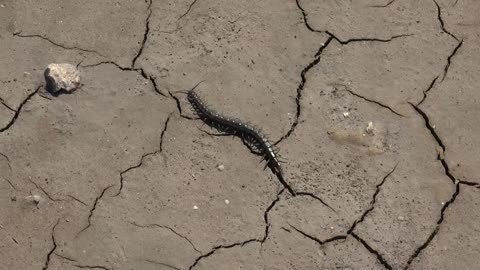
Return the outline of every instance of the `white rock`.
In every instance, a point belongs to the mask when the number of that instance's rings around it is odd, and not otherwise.
[[[48,65],[48,66],[44,73],[47,84],[46,89],[52,93],[56,93],[61,90],[68,92],[72,92],[80,86],[80,74],[76,67],[70,64],[65,63],[59,64],[53,64]]]
[[[223,171],[225,168],[226,167],[222,164],[221,164],[217,166],[217,168],[219,171]]]
[[[34,195],[32,195],[25,197],[25,199],[36,204],[39,204],[41,200],[41,196],[36,194]]]
[[[373,122],[369,122],[366,128],[366,132],[369,134],[373,134],[374,129]]]
[[[225,201],[225,205],[226,203],[228,205],[230,202],[227,198]]]
[[[194,204],[193,209],[197,210],[198,208],[199,207],[195,205]]]

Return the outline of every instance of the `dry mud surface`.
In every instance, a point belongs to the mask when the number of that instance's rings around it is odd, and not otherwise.
[[[479,0],[401,0],[327,1],[179,0],[111,0],[65,1],[0,0],[0,263],[1,270],[108,269],[244,269],[306,270],[316,269],[477,269],[480,264],[480,117],[480,16]],[[237,138],[218,136],[192,114],[184,96],[177,91],[190,89],[202,80],[197,91],[215,110],[247,121],[262,128],[281,150],[285,180],[281,181]],[[65,62],[79,65],[83,86],[75,92],[54,97],[45,92],[43,72],[48,64]]]

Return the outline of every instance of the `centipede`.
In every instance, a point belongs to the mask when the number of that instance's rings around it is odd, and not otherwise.
[[[263,157],[261,161],[266,161],[264,169],[268,167],[278,176],[283,177],[283,170],[280,164],[281,162],[279,158],[279,149],[269,141],[267,137],[261,129],[249,123],[243,121],[237,118],[225,116],[213,109],[199,96],[195,90],[200,83],[191,89],[183,92],[185,93],[193,111],[205,124],[221,132],[222,135],[231,135],[239,137],[246,146],[254,153]]]

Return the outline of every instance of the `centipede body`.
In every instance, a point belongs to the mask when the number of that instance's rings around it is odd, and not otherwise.
[[[238,136],[248,145],[257,150],[263,156],[267,163],[266,166],[269,166],[275,174],[282,176],[283,173],[278,156],[278,152],[275,148],[269,141],[262,131],[258,128],[235,118],[227,117],[210,108],[198,94],[194,90],[195,88],[187,92],[187,98],[199,118],[207,124],[225,133]]]

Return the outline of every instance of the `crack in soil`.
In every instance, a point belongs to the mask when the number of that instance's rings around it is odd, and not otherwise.
[[[137,222],[128,222],[131,224],[138,227],[143,228],[149,228],[156,227],[169,230],[170,231],[181,238],[187,241],[191,246],[197,253],[202,254],[202,252],[196,248],[196,247],[190,239],[183,235],[179,233],[175,230],[168,226],[164,225],[154,224],[156,223],[148,224],[144,224],[146,225],[135,223]]]
[[[110,270],[114,270],[109,268],[108,268],[104,266],[93,266],[87,265],[75,264],[74,266],[78,268],[85,269],[99,269]],[[74,259],[64,256],[55,252],[53,254],[63,259],[71,262],[78,263],[78,261]]]
[[[347,237],[347,235],[342,235],[334,236],[323,241],[309,234],[308,234],[301,230],[290,224],[289,225],[290,227],[305,237],[316,242],[317,243],[321,246],[327,243],[340,240],[345,240]],[[289,232],[291,231],[283,227],[284,231],[285,230]]]
[[[74,265],[75,267],[83,269],[98,269],[109,270],[113,270],[113,268],[108,268],[104,266],[97,266],[81,265]]]
[[[435,140],[442,150],[442,152],[438,153],[437,159],[441,162],[442,166],[443,166],[445,175],[452,181],[455,186],[455,191],[450,198],[443,206],[440,213],[440,217],[437,222],[436,228],[434,230],[423,244],[418,247],[408,260],[404,270],[408,269],[413,261],[419,256],[424,249],[426,249],[431,242],[437,234],[444,219],[444,213],[448,208],[456,199],[460,192],[460,185],[462,182],[458,181],[451,173],[447,163],[445,159],[446,148],[442,141],[431,124],[430,125],[430,120],[427,114],[417,106],[416,106],[411,103],[410,104],[416,111],[424,120],[426,128],[428,129]]]
[[[381,264],[387,269],[392,269],[392,268],[379,252],[374,249],[364,240],[354,233],[354,230],[357,225],[364,221],[365,217],[374,209],[377,197],[379,193],[381,188],[389,177],[393,174],[399,164],[397,163],[392,170],[385,175],[380,183],[376,185],[376,189],[371,201],[369,209],[366,210],[359,219],[354,222],[348,231],[346,235],[337,235],[332,237],[325,240],[321,240],[289,224],[291,228],[306,237],[316,242],[321,245],[334,241],[347,239],[346,238],[350,235],[354,237],[358,241],[370,252],[375,255]],[[289,231],[287,228],[283,230]]]
[[[43,85],[41,85],[37,87],[36,90],[31,93],[21,102],[12,118],[6,126],[0,129],[0,133],[1,133],[9,129],[16,121],[19,116],[24,105],[40,90]]]
[[[52,253],[57,256],[58,256],[58,257],[71,262],[77,262],[76,260],[65,256],[57,253],[56,252]]]
[[[100,194],[100,195],[95,198],[94,203],[92,207],[89,211],[89,215],[87,219],[88,224],[81,230],[79,232],[76,236],[77,237],[84,231],[88,229],[91,225],[91,219],[99,201],[102,199],[105,194],[107,190],[114,186],[115,185],[110,185],[106,187],[105,187]]]
[[[303,18],[304,23],[309,31],[314,32],[322,32],[317,30],[316,30],[309,25],[308,20],[308,15],[301,5],[300,2],[300,0],[296,0],[296,4],[299,10],[301,11]]]
[[[147,15],[145,25],[145,30],[141,46],[132,61],[131,66],[133,69],[135,66],[135,64],[137,60],[141,55],[147,41],[148,36],[150,29],[150,18],[152,14],[152,10],[151,8],[153,0],[150,0],[147,9]]]
[[[378,261],[387,269],[390,270],[394,269],[388,263],[381,255],[379,252],[374,249],[363,239],[353,232],[350,234],[365,247],[368,251],[376,256]]]
[[[9,179],[5,178],[1,176],[0,177],[0,178],[7,182],[12,188],[13,190],[18,191],[18,190]]]
[[[129,71],[136,72],[142,76],[145,79],[150,81],[153,87],[153,90],[158,94],[164,97],[168,97],[163,92],[159,90],[157,85],[155,81],[155,77],[146,74],[143,68],[124,67],[120,65],[113,61],[104,61],[93,64],[87,65],[80,65],[80,67],[85,68],[95,67],[100,65],[109,64],[113,65],[123,71]]]
[[[352,95],[356,97],[360,98],[368,102],[373,103],[379,106],[388,110],[398,116],[403,117],[405,116],[397,112],[387,105],[384,104],[380,102],[363,96],[355,92],[349,87],[347,85],[341,84],[337,84],[335,85],[342,86],[343,86],[344,90],[348,92]]]
[[[335,35],[331,32],[327,30],[323,31],[314,29],[308,22],[308,15],[304,8],[300,5],[300,0],[296,0],[297,7],[301,11],[303,18],[304,23],[308,30],[312,32],[322,33],[326,33],[327,34],[331,37],[333,38],[342,45],[345,45],[352,42],[382,42],[384,43],[389,42],[395,39],[403,37],[413,36],[413,34],[402,34],[393,36],[387,39],[375,38],[352,38],[344,41],[340,39]],[[388,6],[394,2],[396,0],[392,0],[384,6],[370,6],[373,7],[384,7]]]
[[[420,102],[415,106],[417,106],[421,105],[425,100],[427,97],[428,92],[432,89],[436,82],[439,77],[440,76],[438,76],[434,78],[427,89],[423,91],[423,97]]]
[[[1,152],[0,151],[0,156],[4,157],[7,162],[7,164],[10,170],[12,170],[10,163],[10,161],[9,157],[5,154]]]
[[[294,121],[290,128],[288,132],[284,135],[277,141],[273,144],[276,145],[282,141],[290,136],[294,131],[299,122],[299,119],[301,115],[301,103],[302,93],[304,89],[307,80],[306,77],[307,72],[319,63],[321,58],[321,54],[330,43],[333,39],[333,37],[329,37],[325,43],[321,45],[318,51],[315,56],[314,60],[307,65],[301,72],[301,81],[297,88],[297,95],[295,100],[296,102],[296,113]]]
[[[442,156],[446,149],[445,150],[445,146],[440,138],[436,132],[433,126],[431,125],[430,120],[424,111],[422,110],[417,106],[412,103],[409,102],[410,105],[414,108],[417,113],[421,115],[424,120],[425,124],[425,125],[432,135],[437,143],[441,148],[443,152],[443,153],[439,153],[439,157],[441,157]]]
[[[94,50],[85,49],[74,46],[71,47],[63,45],[53,41],[50,39],[46,37],[40,35],[34,34],[21,34],[21,30],[20,32],[17,32],[13,33],[13,37],[14,36],[25,38],[39,38],[44,40],[58,47],[68,50],[77,50],[90,53],[94,53],[102,57],[106,57],[105,56]]]
[[[332,210],[333,212],[337,213],[337,211],[322,199],[321,198],[317,196],[312,193],[308,192],[297,192],[296,195],[299,196],[307,196],[317,200],[325,206]]]
[[[387,7],[394,3],[396,1],[394,0],[390,0],[390,1],[383,5],[372,5],[368,7],[378,8],[382,8]]]
[[[268,237],[271,224],[268,218],[268,216],[270,212],[280,200],[280,196],[286,189],[287,188],[282,188],[277,194],[277,196],[267,208],[264,213],[265,229],[265,233],[263,237],[259,239],[256,238],[247,240],[242,242],[235,243],[228,245],[220,245],[212,248],[212,250],[198,257],[197,258],[194,262],[188,269],[190,270],[194,268],[201,260],[206,258],[214,254],[217,250],[222,249],[227,249],[239,246],[243,246],[249,243],[254,242],[260,243],[261,246],[265,242]]]
[[[273,202],[269,205],[264,213],[265,229],[265,233],[263,237],[259,241],[261,245],[265,242],[268,237],[271,224],[270,223],[268,218],[269,212],[273,209],[280,199],[280,195],[285,191],[285,188],[282,188],[278,193],[276,199],[272,201]]]
[[[9,110],[15,113],[17,111],[11,107],[0,97],[0,103]]]
[[[346,45],[352,42],[376,42],[387,43],[394,40],[398,38],[407,37],[413,36],[413,34],[402,34],[393,36],[387,39],[375,38],[351,38],[347,40],[342,40],[337,37],[332,33],[327,30],[326,31],[322,31],[334,38],[336,41],[342,45]]]
[[[195,0],[191,2],[188,8],[177,20],[178,21],[179,21],[183,18],[190,12],[192,8],[198,0]]]
[[[235,243],[228,245],[220,245],[215,247],[209,252],[205,254],[198,257],[195,261],[188,269],[191,270],[203,259],[208,257],[214,254],[217,250],[222,249],[227,249],[239,246],[243,247],[243,246],[252,242],[260,242],[260,240],[256,239],[250,239],[242,242],[236,243]]]
[[[459,42],[461,41],[454,35],[445,28],[445,24],[442,17],[441,12],[441,8],[439,4],[438,4],[436,0],[433,0],[434,4],[435,3],[437,10],[437,19],[439,20],[440,24],[442,30],[449,35]]]
[[[456,199],[460,192],[460,185],[458,182],[455,186],[455,191],[450,199],[443,206],[441,210],[440,217],[434,230],[427,239],[422,245],[418,247],[409,259],[406,266],[405,266],[404,270],[407,270],[410,266],[411,264],[421,253],[431,242],[437,234],[444,219],[444,214],[447,209]]]
[[[185,119],[192,120],[197,120],[197,118],[193,118],[185,115],[183,114],[182,105],[181,107],[180,99],[174,95],[171,91],[168,91],[169,94],[172,99],[176,102],[176,106],[180,116]]]
[[[460,40],[457,45],[452,52],[448,57],[447,59],[447,63],[445,67],[444,66],[444,71],[442,77],[441,82],[444,80],[448,72],[449,68],[450,67],[452,58],[456,55],[457,52],[463,44],[463,40]]]
[[[66,195],[69,197],[85,206],[87,206],[89,205],[79,199],[75,197],[72,195]]]
[[[62,201],[66,201],[63,199],[57,199],[53,197],[41,186],[34,181],[29,177],[28,176],[28,181],[34,185],[37,189],[41,191],[52,201],[57,202]]]
[[[376,200],[381,188],[389,177],[393,174],[396,169],[398,165],[398,163],[397,163],[392,170],[385,175],[380,183],[376,185],[376,189],[372,198],[369,209],[366,210],[359,219],[354,222],[351,227],[347,232],[347,236],[348,235],[352,234],[357,225],[364,221],[365,217],[375,208]]]
[[[155,261],[153,260],[148,259],[144,260],[144,261],[154,264],[167,267],[171,269],[177,270],[181,270],[180,268],[164,263]]]
[[[53,227],[52,230],[52,234],[51,238],[52,240],[53,246],[47,255],[47,257],[43,268],[41,269],[44,270],[48,269],[51,257],[51,256],[54,252],[57,247],[57,245],[55,237],[55,229],[60,222],[60,220],[59,218]]]
[[[158,154],[158,153],[162,152],[163,141],[164,135],[168,127],[168,124],[170,120],[172,113],[170,113],[167,118],[164,124],[164,126],[160,135],[159,144],[159,149],[142,155],[140,159],[139,163],[126,169],[120,173],[120,180],[119,189],[116,194],[112,195],[112,197],[116,197],[116,196],[120,195],[124,185],[124,180],[123,175],[128,172],[134,169],[136,169],[142,166],[143,164],[144,159],[149,156]]]

